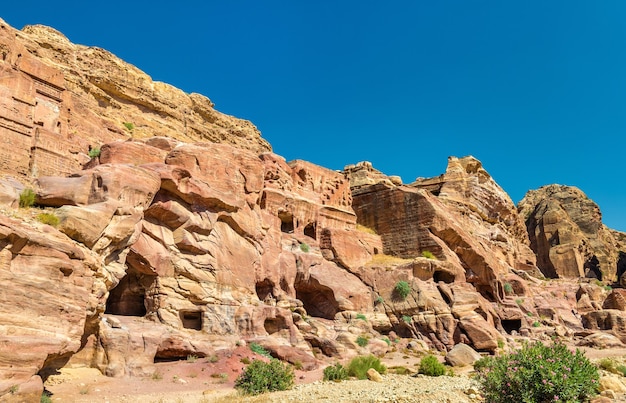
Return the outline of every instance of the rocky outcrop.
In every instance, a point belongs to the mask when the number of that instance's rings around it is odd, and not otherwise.
[[[60,367],[80,348],[87,317],[96,310],[96,301],[92,294],[95,275],[98,265],[98,258],[86,248],[72,243],[61,233],[49,226],[37,223],[28,224],[0,215],[0,280],[3,285],[0,295],[0,395],[15,385],[19,385],[22,392],[33,391],[32,401],[40,398],[42,387],[42,378],[47,372]]]
[[[25,27],[19,32],[0,19],[0,139],[0,173],[17,174],[25,178],[47,175],[64,175],[73,172],[89,161],[88,153],[106,143],[129,138],[142,139],[159,135],[190,142],[205,141],[228,144],[256,152],[269,151],[270,147],[252,123],[223,114],[214,109],[214,104],[203,95],[186,93],[168,84],[153,81],[150,76],[103,49],[73,44],[62,34],[52,28],[38,25]]]
[[[581,191],[575,187],[558,185],[549,185],[536,190],[529,191],[518,206],[521,215],[525,217],[532,248],[537,253],[537,264],[545,276],[551,278],[568,278],[588,277],[606,281],[613,281],[617,279],[618,271],[620,243],[616,238],[615,233],[602,224],[600,208]]]

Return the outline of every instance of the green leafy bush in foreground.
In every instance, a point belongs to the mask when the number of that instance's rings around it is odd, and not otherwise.
[[[294,372],[291,366],[276,359],[271,359],[268,363],[260,360],[254,360],[240,375],[235,382],[235,388],[241,392],[248,395],[257,395],[262,393],[286,390],[291,388],[294,383]]]
[[[422,374],[435,377],[444,375],[446,371],[445,367],[435,356],[431,355],[427,355],[421,359],[419,369],[419,373]]]
[[[348,379],[348,372],[345,367],[341,364],[337,362],[334,366],[329,366],[324,369],[323,374],[323,381],[333,381],[337,382],[342,381]]]
[[[360,356],[353,358],[350,362],[348,366],[348,375],[353,376],[359,379],[367,379],[367,372],[371,367],[381,374],[386,373],[387,369],[385,365],[381,363],[379,359],[371,354],[367,356]]]
[[[494,358],[490,357],[482,358],[474,366],[478,373],[478,379],[486,401],[495,403],[526,402],[582,402],[587,401],[597,393],[599,375],[597,369],[584,355],[580,350],[572,352],[562,343],[547,346],[539,342],[527,344],[520,350],[514,353]]]
[[[37,215],[36,219],[40,222],[44,224],[46,224],[55,227],[60,223],[60,219],[54,214],[50,213],[45,213],[45,212]]]

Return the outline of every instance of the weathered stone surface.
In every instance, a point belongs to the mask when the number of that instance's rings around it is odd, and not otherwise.
[[[616,280],[618,256],[617,242],[612,232],[602,224],[599,207],[581,191],[575,187],[558,185],[548,185],[536,190],[530,190],[519,204],[519,212],[525,217],[532,248],[537,254],[539,267],[546,276],[551,278],[564,277],[590,277],[608,281]]]
[[[459,343],[452,348],[445,356],[445,361],[452,366],[458,367],[472,365],[479,359],[481,358],[480,354],[473,349],[469,346],[463,343]]]
[[[118,140],[149,138],[155,136],[166,136],[186,141],[206,141],[229,144],[256,152],[268,151],[270,147],[252,123],[217,112],[209,98],[199,94],[188,94],[168,84],[153,81],[148,75],[103,49],[73,44],[62,34],[51,28],[38,25],[25,27],[19,32],[0,19],[0,73],[0,120],[5,122],[0,130],[3,145],[0,149],[0,171],[27,177],[32,176],[68,174],[89,161],[88,150]],[[101,152],[104,159],[117,158],[105,149]],[[128,149],[117,157],[129,158]]]
[[[27,386],[34,381],[39,385],[38,396],[42,393],[42,384],[38,374],[44,375],[52,369],[57,368],[79,349],[85,325],[86,313],[91,310],[90,294],[94,280],[93,272],[95,260],[87,259],[87,250],[76,245],[57,231],[43,232],[36,227],[27,225],[0,215],[0,283],[4,284],[0,297],[0,395],[4,393],[12,386],[26,384],[22,391],[28,390]]]

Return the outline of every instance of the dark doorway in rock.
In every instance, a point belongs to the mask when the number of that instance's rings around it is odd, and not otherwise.
[[[257,282],[255,287],[257,295],[260,301],[265,301],[269,296],[269,298],[273,297],[273,293],[272,293],[274,286],[272,282],[268,279],[265,279],[261,282]]]
[[[105,313],[108,314],[128,316],[135,316],[142,317],[146,315],[147,311],[145,301],[145,292],[144,275],[137,273],[130,268],[126,275],[120,281],[118,285],[109,292],[109,296],[106,303]]]
[[[585,277],[590,278],[594,278],[602,281],[602,273],[600,267],[599,261],[595,255],[594,255],[586,261],[584,265]]]
[[[488,285],[480,284],[476,284],[475,286],[477,291],[486,299],[490,302],[496,302],[496,299],[493,293],[492,288]]]
[[[284,317],[278,316],[274,318],[266,318],[264,322],[264,327],[268,334],[271,335],[280,331],[280,330],[287,329],[288,327]]]
[[[514,319],[504,320],[505,319],[501,320],[501,324],[503,328],[507,333],[508,334],[512,334],[513,331],[518,332],[519,332],[522,323],[521,319]]]
[[[317,239],[316,232],[316,228],[315,223],[310,223],[306,225],[304,229],[304,235],[308,236],[314,239]]]
[[[202,312],[194,310],[181,310],[179,314],[183,327],[187,329],[198,330],[202,330]]]
[[[317,280],[310,278],[306,281],[302,281],[297,278],[295,284],[296,294],[296,298],[302,301],[304,308],[309,315],[326,319],[333,320],[338,310],[338,304],[334,296],[334,292],[330,288],[319,283]]]
[[[286,233],[293,233],[294,231],[294,224],[293,215],[292,215],[288,213],[281,213],[280,212],[279,217],[281,220],[281,232]]]
[[[438,270],[439,271],[435,271],[433,275],[433,279],[436,283],[441,281],[449,284],[454,282],[455,278],[453,274],[446,271]]]
[[[626,252],[620,251],[618,256],[617,267],[617,276],[618,282],[623,274],[626,273]]]

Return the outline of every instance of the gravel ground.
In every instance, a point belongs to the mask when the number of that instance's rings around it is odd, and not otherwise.
[[[420,375],[415,377],[404,375],[390,375],[382,375],[383,382],[375,382],[367,380],[351,380],[340,382],[325,382],[319,381],[308,384],[296,385],[292,390],[274,393],[253,398],[240,398],[240,401],[255,402],[357,402],[361,403],[368,402],[430,403],[445,403],[476,402],[481,400],[476,391],[477,387],[474,381],[464,376],[448,377],[450,376],[431,377]],[[220,402],[237,401],[236,393],[214,400]]]

